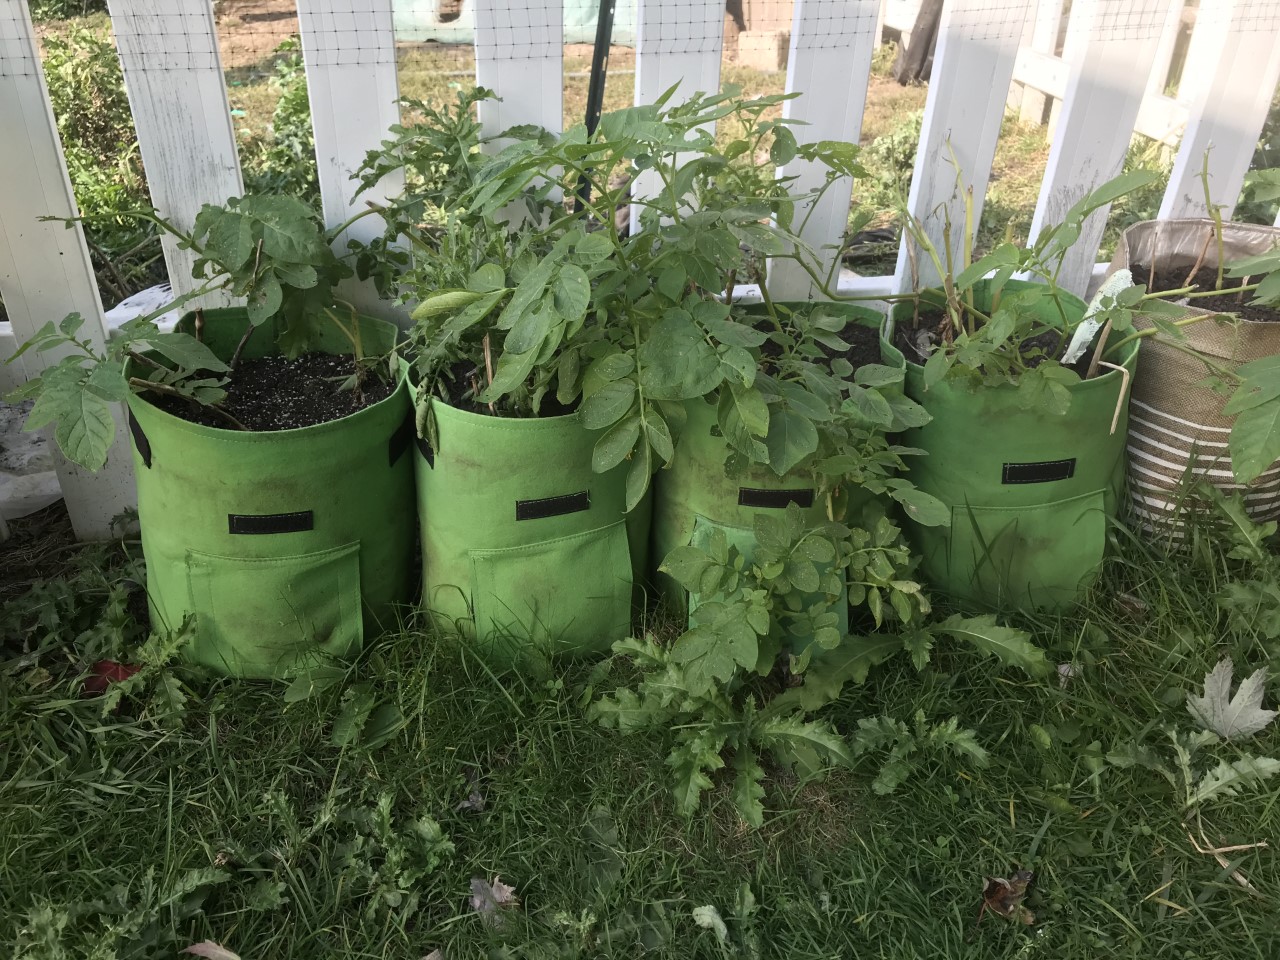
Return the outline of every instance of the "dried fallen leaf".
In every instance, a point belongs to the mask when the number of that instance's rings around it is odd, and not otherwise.
[[[185,954],[206,958],[206,960],[240,960],[239,955],[210,940],[206,940],[200,943],[189,946],[181,952]]]
[[[979,916],[980,921],[984,911],[989,911],[1007,919],[1017,919],[1027,926],[1035,922],[1034,914],[1022,904],[1029,886],[1034,881],[1034,873],[1026,870],[1018,870],[1010,878],[986,877],[982,893],[983,901]]]
[[[485,794],[481,791],[479,783],[479,776],[474,769],[468,769],[466,775],[470,789],[468,798],[458,803],[455,809],[459,811],[472,812],[481,812],[485,809],[486,801]]]
[[[1188,711],[1205,728],[1228,740],[1248,738],[1266,728],[1277,716],[1277,711],[1262,709],[1267,673],[1266,668],[1261,668],[1240,683],[1234,696],[1231,695],[1233,664],[1231,658],[1223,658],[1205,678],[1203,697],[1187,696]]]
[[[422,957],[421,960],[444,960],[442,951],[438,949],[434,949],[428,954]]]
[[[482,878],[472,878],[471,883],[472,894],[470,901],[472,909],[481,914],[481,919],[492,926],[499,926],[505,921],[502,910],[518,907],[520,902],[513,887],[502,883],[500,877],[496,876],[491,884]]]

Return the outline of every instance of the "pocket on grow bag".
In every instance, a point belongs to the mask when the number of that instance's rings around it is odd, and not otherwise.
[[[1082,585],[1098,571],[1105,553],[1106,517],[1105,491],[1098,490],[1071,498],[1021,507],[953,505],[950,533],[949,580],[961,595],[997,599],[1002,606],[1067,607],[1078,597]]]
[[[328,658],[340,658],[359,650],[364,640],[358,542],[314,553],[266,558],[225,557],[189,550],[186,557],[190,607],[197,620],[198,634],[189,654],[196,662],[234,675],[255,678],[279,677],[304,670]],[[263,637],[274,638],[264,645]]]
[[[625,638],[630,630],[633,574],[625,520],[595,530],[520,546],[471,551],[472,597],[476,636],[489,645],[500,647],[509,643],[514,651],[525,647],[531,641],[547,653],[608,651],[614,641]],[[591,637],[589,646],[582,641]]]

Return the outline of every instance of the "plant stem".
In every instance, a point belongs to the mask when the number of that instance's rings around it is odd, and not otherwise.
[[[232,357],[229,365],[232,371],[236,370],[239,364],[243,350],[253,333],[257,329],[257,325],[249,322],[245,331],[237,345]]]
[[[210,410],[224,418],[237,429],[246,432],[254,432],[228,412],[215,404],[206,404],[174,388],[142,379],[130,377],[128,381],[129,385],[134,387],[141,391],[152,391],[176,397],[201,408]]]
[[[1197,259],[1189,272],[1183,282],[1183,287],[1193,287],[1193,281],[1196,275],[1199,271],[1207,254],[1210,244],[1213,240],[1213,231],[1211,230],[1205,240]]]

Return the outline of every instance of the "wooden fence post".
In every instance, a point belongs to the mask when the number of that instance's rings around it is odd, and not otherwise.
[[[1153,5],[1135,11],[1132,0],[1076,0],[1070,29],[1079,31],[1069,63],[1068,84],[1030,232],[1033,241],[1044,227],[1059,224],[1071,206],[1095,188],[1121,172],[1165,20],[1165,11]],[[1086,219],[1079,238],[1065,256],[1058,283],[1065,289],[1082,296],[1087,290],[1110,205]]]
[[[17,342],[26,340],[48,321],[59,321],[70,312],[79,312],[86,320],[80,332],[100,351],[105,341],[105,327],[94,272],[80,227],[40,221],[41,216],[72,217],[78,215],[50,103],[28,6],[23,0],[0,0],[0,290]],[[111,519],[137,503],[130,451],[122,408],[116,408],[116,438],[104,468],[94,475],[58,457],[56,468],[61,489],[77,537],[82,540],[111,538]],[[26,354],[21,360],[25,374],[37,374],[44,364],[58,361],[61,353]]]
[[[1016,56],[1031,0],[950,0],[944,6],[908,204],[909,214],[923,223],[930,240],[941,251],[944,245],[944,208],[949,212],[952,228],[950,243],[958,254],[963,233],[964,211],[960,189],[972,191],[974,224],[979,223]],[[901,291],[932,285],[941,279],[925,255],[914,256],[917,277],[913,278],[908,248],[909,238],[904,234],[895,272],[894,290]],[[960,188],[951,164],[952,155],[960,168]]]
[[[786,90],[804,94],[783,104],[783,116],[800,122],[790,129],[803,145],[823,140],[856,141],[859,137],[874,46],[879,0],[797,0],[794,10]],[[796,210],[796,221],[807,224],[802,239],[819,254],[818,270],[821,276],[830,274],[833,289],[836,284],[841,242],[846,228],[850,204],[851,181],[843,179],[830,186],[811,212],[807,205]],[[772,263],[768,279],[770,294],[779,299],[809,300],[817,294],[809,277],[794,261],[779,260]],[[778,177],[798,177],[791,188],[801,194],[820,188],[825,180],[825,168],[797,161],[778,167]]]
[[[1203,217],[1208,213],[1199,177],[1207,150],[1211,198],[1229,219],[1237,201],[1280,76],[1280,7],[1251,0],[1202,0],[1194,36],[1200,40],[1204,56],[1198,60],[1200,70],[1207,70],[1190,110],[1190,118],[1179,149],[1159,213],[1160,218]],[[1192,58],[1189,53],[1185,70],[1192,69]]]
[[[502,0],[474,0],[476,77],[479,85],[494,90],[501,102],[491,100],[479,103],[479,118],[487,137],[519,124],[533,124],[558,134],[563,128],[563,7],[561,0],[526,1],[517,12]]]
[[[109,0],[109,8],[151,197],[155,208],[181,230],[191,230],[197,213],[205,203],[220,204],[243,193],[236,142],[228,102],[211,3],[185,0]],[[185,293],[200,285],[191,275],[195,252],[179,249],[177,239],[165,235],[162,242],[173,291]],[[214,306],[230,302],[222,292],[213,292],[193,303]]]
[[[328,228],[336,227],[367,208],[366,202],[381,203],[400,192],[405,180],[399,170],[355,201],[358,184],[352,179],[369,150],[376,149],[400,120],[396,53],[391,0],[370,0],[366,5],[354,7],[349,0],[298,0],[298,15],[314,134],[324,219]],[[363,312],[404,323],[403,311],[380,298],[372,285],[351,280],[343,283],[340,294]],[[384,222],[375,215],[356,222],[333,242],[338,255],[346,254],[348,238],[367,242],[383,233]]]

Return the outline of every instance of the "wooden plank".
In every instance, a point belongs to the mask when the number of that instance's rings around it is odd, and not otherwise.
[[[41,216],[74,217],[77,211],[41,67],[33,28],[25,1],[0,0],[0,291],[17,341],[26,340],[49,320],[60,321],[67,313],[80,312],[87,320],[80,333],[102,350],[105,330],[94,273],[80,227],[40,221]],[[83,539],[111,538],[111,519],[137,502],[123,410],[117,410],[117,438],[104,469],[94,475],[59,458],[55,467],[77,538]],[[22,361],[25,374],[34,374],[62,355],[43,353],[26,355]]]
[[[858,141],[866,98],[879,6],[878,0],[797,0],[794,8],[786,90],[804,94],[783,104],[783,116],[799,122],[792,130],[801,144],[823,140]],[[848,219],[852,183],[844,178],[831,186],[815,205],[806,204],[797,210],[796,222],[806,224],[801,238],[818,253],[817,272],[825,277],[838,267],[840,246]],[[793,261],[776,261],[771,268],[768,281],[771,294],[778,299],[812,299],[817,293],[809,276]],[[825,168],[796,160],[779,168],[778,177],[797,177],[790,188],[799,194],[814,191],[825,182]]]
[[[158,211],[182,230],[191,230],[196,215],[205,203],[219,204],[243,193],[236,142],[230,114],[211,3],[188,0],[109,0],[109,8],[152,200]],[[179,249],[174,237],[161,240],[174,292],[187,292],[199,285],[190,275],[195,253]],[[227,303],[225,296],[216,293],[200,299],[205,304]]]
[[[1148,95],[1163,97],[1172,65],[1172,61],[1181,27],[1186,0],[1173,0],[1167,7],[1165,21],[1163,25],[1147,86]]]
[[[1044,227],[1059,224],[1071,206],[1095,188],[1121,172],[1171,0],[1150,0],[1140,5],[1128,0],[1076,0],[1071,27],[1082,32],[1070,58],[1067,88],[1030,232],[1033,241]],[[1065,290],[1082,295],[1087,288],[1110,206],[1098,211],[1084,222],[1080,236],[1064,259],[1058,281]]]
[[[651,104],[670,88],[678,87],[671,103],[678,103],[700,92],[713,94],[719,92],[724,30],[724,5],[722,0],[638,0],[637,19],[635,105]],[[653,196],[658,186],[656,175],[648,171],[637,176],[632,185],[632,195],[638,197]],[[631,206],[631,229],[639,230],[640,204]]]
[[[945,218],[940,210],[948,210],[953,227],[951,239],[953,249],[959,252],[965,211],[950,160],[953,154],[960,167],[960,187],[973,192],[974,222],[979,223],[1017,50],[1032,0],[949,0],[944,7],[908,204],[909,213],[924,224],[929,239],[942,250]],[[913,287],[907,237],[903,237],[895,272],[895,289],[904,291]],[[926,256],[916,256],[920,284],[928,285],[940,279]]]
[[[400,121],[396,52],[391,0],[372,0],[356,9],[348,0],[298,0],[298,16],[315,140],[324,219],[328,227],[336,227],[368,208],[367,202],[383,203],[403,190],[404,176],[399,170],[355,201],[353,196],[358,186],[352,179],[368,151],[376,148],[386,138],[390,127]],[[340,294],[366,313],[404,321],[404,314],[379,298],[372,285],[349,282],[343,285]],[[347,252],[347,239],[369,241],[383,232],[384,222],[375,215],[359,220],[334,241],[340,255]]]
[[[517,6],[498,0],[474,0],[476,82],[497,92],[498,99],[479,103],[479,118],[486,135],[493,136],[518,124],[535,124],[558,134],[563,128],[563,5],[561,0],[525,0]]]
[[[1056,58],[1056,42],[1059,34],[1064,0],[1039,0],[1031,22],[1029,43],[1019,51],[1019,58],[1024,51],[1030,51]],[[1050,104],[1042,91],[1029,86],[1023,91],[1019,112],[1022,122],[1039,125],[1045,122]]]
[[[1207,150],[1211,199],[1223,208],[1223,216],[1230,217],[1237,201],[1280,76],[1280,7],[1271,0],[1202,0],[1195,33],[1211,53],[1199,62],[1211,70],[1190,109],[1190,116],[1159,213],[1160,218],[1202,217],[1208,213],[1199,177]]]

